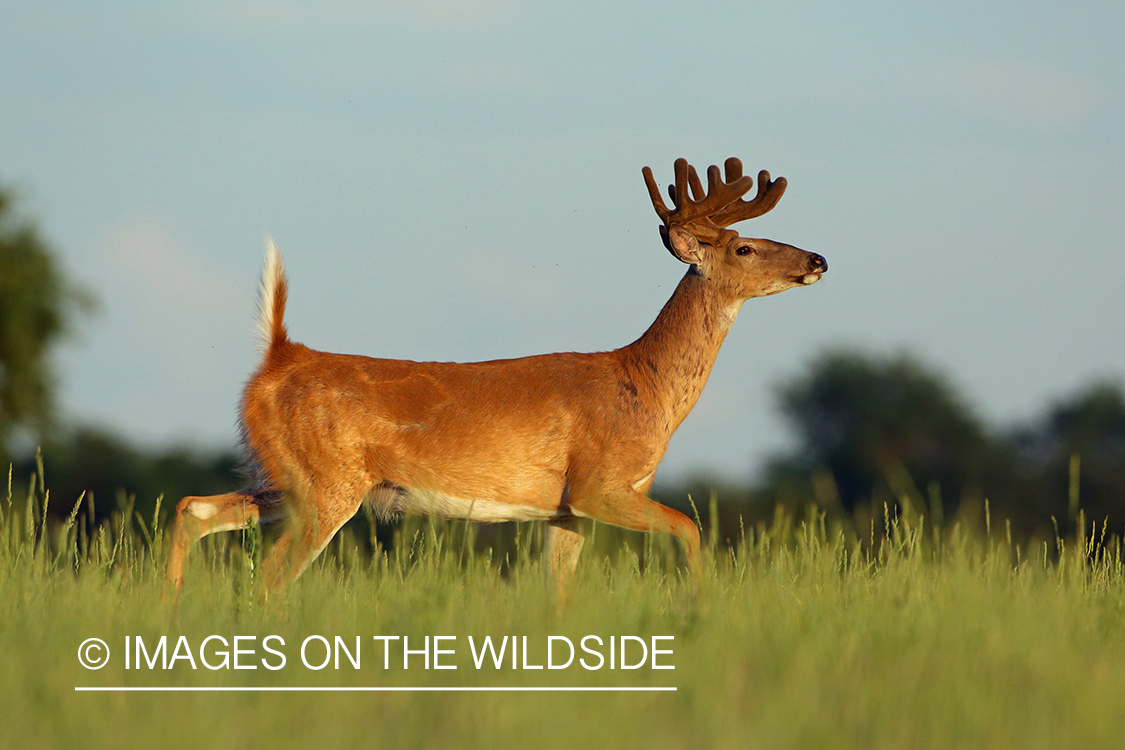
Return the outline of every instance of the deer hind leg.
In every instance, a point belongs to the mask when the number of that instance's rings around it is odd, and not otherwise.
[[[172,542],[167,566],[164,595],[166,599],[170,595],[178,596],[182,583],[184,563],[191,548],[202,538],[217,532],[242,529],[258,524],[264,525],[275,522],[283,516],[284,510],[281,493],[274,491],[255,491],[248,488],[236,492],[213,496],[185,497],[178,504],[172,535]]]
[[[702,565],[699,530],[687,516],[652,500],[640,492],[628,488],[620,492],[584,501],[572,500],[571,507],[574,512],[598,521],[637,531],[670,533],[683,543],[689,570],[692,576],[693,587],[698,591],[702,578]]]
[[[289,522],[282,534],[263,562],[263,576],[268,594],[281,594],[319,555],[343,525],[358,511],[365,494],[363,490],[356,489],[331,493],[311,492],[299,502],[291,502]]]
[[[556,601],[560,607],[565,605],[568,598],[569,591],[573,584],[575,569],[589,529],[589,522],[575,517],[548,521],[544,552],[547,564],[548,585],[554,584]]]

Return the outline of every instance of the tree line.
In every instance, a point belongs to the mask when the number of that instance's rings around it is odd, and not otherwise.
[[[770,460],[762,476],[744,487],[726,487],[723,494],[742,505],[768,511],[779,504],[796,510],[811,505],[843,515],[886,508],[912,511],[931,517],[931,523],[960,516],[973,518],[985,512],[1010,522],[1020,537],[1069,532],[1080,509],[1088,519],[1120,535],[1125,529],[1125,394],[1119,381],[1105,380],[1091,383],[1045,408],[1040,414],[1022,424],[996,428],[985,423],[938,369],[907,353],[884,355],[837,349],[817,356],[800,375],[777,389],[778,405],[797,439],[794,447]],[[695,497],[707,496],[706,482],[692,482]],[[685,494],[689,488],[666,488],[665,495]]]

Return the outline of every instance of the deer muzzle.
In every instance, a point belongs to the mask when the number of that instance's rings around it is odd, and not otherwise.
[[[807,253],[806,269],[804,274],[799,274],[793,277],[798,284],[805,285],[809,285],[818,281],[821,277],[828,269],[827,260],[822,256],[815,253]]]

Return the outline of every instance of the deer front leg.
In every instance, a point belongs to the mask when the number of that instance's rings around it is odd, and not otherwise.
[[[589,531],[589,523],[578,517],[548,521],[544,553],[547,564],[548,585],[554,585],[556,602],[559,607],[565,606],[573,583],[576,566],[587,535]]]
[[[687,516],[652,500],[642,493],[629,487],[614,493],[603,495],[592,495],[580,500],[571,499],[571,507],[574,512],[601,522],[637,531],[670,533],[682,541],[694,588],[697,592],[702,579],[702,563],[699,530]]]

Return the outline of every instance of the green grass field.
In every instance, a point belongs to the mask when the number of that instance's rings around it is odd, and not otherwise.
[[[44,496],[0,502],[0,744],[7,747],[336,747],[348,742],[362,747],[935,748],[1116,748],[1125,736],[1125,572],[1120,541],[1108,534],[1015,546],[993,519],[992,529],[928,528],[922,518],[896,517],[863,530],[829,523],[812,511],[804,522],[781,513],[769,524],[738,530],[733,548],[713,544],[699,596],[687,586],[674,545],[600,526],[583,559],[572,600],[557,613],[544,587],[536,525],[521,525],[509,553],[491,553],[466,525],[406,520],[390,554],[371,556],[354,536],[342,535],[281,601],[261,602],[253,565],[266,541],[217,538],[192,558],[178,609],[161,603],[165,538],[157,524],[124,511],[89,534],[78,510],[71,521],[42,525]],[[78,686],[251,687],[675,687],[673,692],[75,692]],[[670,651],[635,669],[609,668],[608,648],[601,648],[601,669],[589,669],[599,658],[581,651],[566,669],[524,669],[546,663],[549,636],[566,636],[576,647],[587,636],[626,637],[626,663],[638,663],[640,638]],[[339,668],[312,669],[301,663],[300,644],[312,635],[360,645],[359,669],[343,654]],[[508,636],[528,645],[517,663],[475,665],[469,641]],[[96,672],[79,666],[79,645],[92,636],[106,641],[112,655]],[[140,638],[155,668],[125,669],[125,638]],[[384,668],[384,646],[374,636],[408,636],[414,653],[404,670],[400,641],[389,641],[390,669]],[[424,637],[447,636],[434,663],[457,669],[424,668]],[[208,669],[232,652],[239,635],[241,669]],[[313,638],[305,655],[313,667],[326,658],[325,644]],[[164,670],[156,646],[167,635],[165,657],[180,656]],[[566,660],[564,641],[554,640],[556,665]]]

